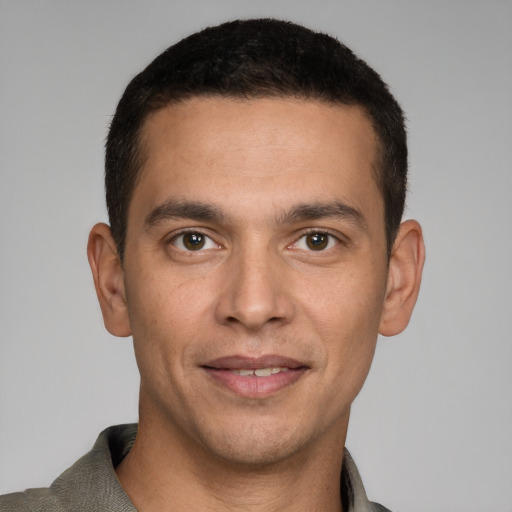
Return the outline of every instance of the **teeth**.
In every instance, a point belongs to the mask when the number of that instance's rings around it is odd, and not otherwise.
[[[254,372],[255,375],[259,377],[266,377],[272,375],[272,368],[265,368],[261,369],[256,369]]]
[[[290,369],[286,367],[271,367],[267,368],[262,368],[253,370],[249,369],[238,369],[230,370],[236,375],[245,376],[249,376],[266,377],[282,372],[286,372]]]
[[[234,370],[234,373],[238,375],[245,376],[254,375],[254,371],[252,370],[241,369],[239,370]]]

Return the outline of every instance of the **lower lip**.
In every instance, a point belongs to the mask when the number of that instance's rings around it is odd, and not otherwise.
[[[289,369],[288,371],[278,373],[265,377],[259,377],[254,375],[246,376],[238,375],[229,370],[209,368],[205,367],[206,372],[217,382],[226,388],[238,395],[249,398],[263,398],[279,391],[291,385],[301,378],[307,370],[306,368]]]

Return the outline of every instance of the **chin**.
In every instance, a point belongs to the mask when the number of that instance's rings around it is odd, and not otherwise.
[[[235,430],[232,427],[221,432],[209,432],[202,436],[201,443],[215,458],[220,459],[229,464],[240,466],[245,466],[249,469],[269,467],[290,459],[304,450],[311,438],[304,432],[299,435],[287,428],[273,426],[265,428],[255,424]]]
[[[241,466],[253,469],[273,466],[291,458],[298,452],[300,452],[300,448],[296,446],[291,446],[281,442],[277,443],[271,439],[258,443],[250,442],[242,444],[234,443],[228,446],[220,447],[214,447],[213,455],[225,462],[232,465]]]

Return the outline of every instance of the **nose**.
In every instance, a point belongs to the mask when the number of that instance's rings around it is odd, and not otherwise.
[[[258,331],[271,324],[276,326],[289,323],[293,316],[294,310],[291,287],[289,286],[286,269],[284,264],[277,255],[272,255],[270,250],[262,250],[259,255],[249,251],[231,257],[226,267],[216,309],[217,320],[222,324],[240,327],[253,332]]]

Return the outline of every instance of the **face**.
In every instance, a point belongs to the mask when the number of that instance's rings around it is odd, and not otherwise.
[[[149,421],[193,446],[229,461],[260,464],[284,459],[302,451],[343,442],[351,404],[363,384],[373,356],[386,291],[387,265],[383,199],[371,174],[376,157],[376,143],[371,124],[359,108],[288,99],[264,99],[250,100],[196,98],[158,111],[147,120],[143,132],[145,159],[141,178],[130,203],[124,265],[124,287],[129,321],[141,376],[141,423]]]

